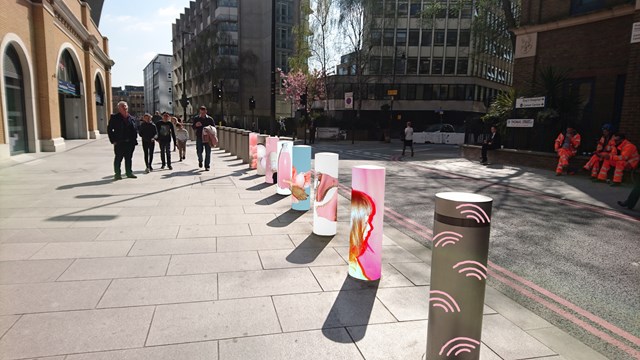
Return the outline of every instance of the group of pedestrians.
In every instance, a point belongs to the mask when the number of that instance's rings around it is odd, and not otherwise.
[[[161,158],[161,169],[167,168],[172,171],[171,144],[173,140],[173,151],[178,150],[179,161],[186,159],[186,144],[189,138],[189,134],[183,123],[165,111],[160,117],[159,111],[155,115],[145,114],[139,127],[136,120],[128,111],[128,104],[124,101],[120,101],[117,105],[117,112],[111,115],[108,125],[108,137],[114,148],[114,180],[122,180],[121,165],[123,159],[125,163],[125,177],[130,178],[137,178],[132,169],[132,159],[135,148],[138,144],[137,139],[139,134],[141,138],[145,163],[145,174],[153,171],[153,158],[156,141],[159,145]],[[196,150],[200,169],[203,167],[203,150],[205,171],[210,171],[211,147],[212,141],[203,141],[203,129],[207,127],[214,133],[208,137],[215,137],[217,141],[213,119],[207,115],[207,108],[201,105],[199,115],[192,118],[192,126],[196,133]]]

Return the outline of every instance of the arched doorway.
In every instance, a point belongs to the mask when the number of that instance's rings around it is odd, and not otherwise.
[[[18,54],[13,46],[9,45],[4,55],[3,63],[4,91],[6,98],[6,105],[8,124],[8,130],[10,150],[10,155],[14,155],[27,152],[28,150],[28,136],[27,119],[25,107],[25,92],[23,71]]]
[[[95,96],[96,112],[98,127],[99,132],[103,134],[107,134],[107,115],[105,105],[106,100],[104,86],[100,74],[96,74],[94,87],[95,89]]]
[[[84,105],[82,99],[81,84],[76,66],[69,51],[66,48],[62,53],[59,61],[57,74],[61,136],[66,139],[87,139],[88,135],[84,113]]]

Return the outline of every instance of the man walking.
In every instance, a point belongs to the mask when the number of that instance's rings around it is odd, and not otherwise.
[[[413,142],[413,130],[411,122],[407,122],[406,127],[404,130],[404,140],[402,154],[404,157],[406,147],[409,146],[411,150],[411,157],[415,156],[414,155]]]
[[[143,148],[146,168],[144,173],[148,173],[153,170],[152,165],[154,148],[157,137],[157,128],[151,121],[152,117],[148,113],[143,116],[143,121],[139,127],[139,134],[142,139]]]
[[[137,123],[135,118],[128,113],[128,104],[124,101],[120,101],[117,105],[118,112],[111,115],[108,125],[108,134],[110,142],[114,145],[114,180],[121,180],[121,165],[123,158],[125,162],[125,172],[127,178],[137,178],[132,171],[132,156],[137,144]]]
[[[491,126],[490,131],[491,131],[491,135],[489,139],[484,141],[481,150],[481,164],[485,165],[488,164],[487,153],[488,150],[492,150],[500,148],[501,144],[500,136],[497,132],[497,126]]]
[[[160,146],[160,151],[162,164],[161,169],[164,169],[167,165],[169,170],[172,170],[171,161],[171,140],[173,140],[174,146],[174,151],[176,146],[176,140],[175,129],[170,116],[167,112],[164,112],[162,116],[162,121],[157,124],[158,136],[158,142]]]
[[[196,148],[199,166],[201,169],[203,165],[203,156],[202,152],[205,151],[205,155],[204,160],[205,171],[210,171],[211,147],[209,143],[203,141],[202,135],[203,133],[203,128],[210,125],[215,126],[213,119],[207,115],[207,109],[204,105],[199,107],[199,115],[194,117],[192,120],[193,125],[192,126],[196,133]]]

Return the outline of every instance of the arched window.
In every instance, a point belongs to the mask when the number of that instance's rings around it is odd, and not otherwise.
[[[23,73],[19,57],[14,47],[9,45],[4,55],[4,59],[3,74],[5,82],[5,87],[4,92],[6,97],[8,125],[8,131],[11,155],[27,152],[27,133]]]
[[[74,63],[68,50],[64,50],[59,62],[57,75],[58,81],[58,92],[69,97],[80,97],[80,89],[77,71]]]

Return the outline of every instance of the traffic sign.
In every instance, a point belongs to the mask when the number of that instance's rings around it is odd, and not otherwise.
[[[398,92],[398,90],[396,89],[389,89],[391,90],[387,90],[387,95],[392,96],[397,96]]]
[[[534,119],[507,119],[507,127],[533,127],[534,125]]]
[[[516,103],[515,107],[518,108],[541,108],[545,106],[545,98],[543,95],[543,97],[521,98],[516,99]]]

